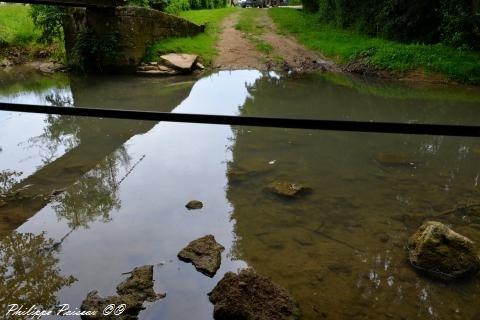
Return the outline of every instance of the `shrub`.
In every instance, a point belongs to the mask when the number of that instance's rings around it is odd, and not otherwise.
[[[331,23],[338,27],[353,29],[367,34],[409,43],[425,43],[429,44],[441,42],[450,46],[480,48],[480,4],[478,0],[350,0],[302,0],[305,10],[311,12],[318,12],[320,18],[325,22]]]
[[[63,27],[62,27],[64,11],[62,7],[47,5],[32,5],[30,14],[33,20],[35,26],[40,29],[42,33],[38,40],[40,42],[51,44],[56,38],[63,38]]]

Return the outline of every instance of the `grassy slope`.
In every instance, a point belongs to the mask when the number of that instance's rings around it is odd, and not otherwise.
[[[319,50],[328,57],[342,64],[362,57],[368,62],[382,69],[399,72],[403,72],[421,69],[431,73],[441,73],[454,80],[466,83],[480,84],[480,53],[471,51],[459,50],[441,45],[402,44],[392,41],[370,37],[347,30],[342,30],[321,23],[316,15],[304,13],[296,10],[281,8],[269,10],[270,15],[283,32],[290,32],[296,35],[300,42],[312,49]]]
[[[181,17],[198,24],[205,24],[207,25],[205,33],[193,37],[181,38],[173,38],[160,41],[154,44],[149,50],[145,59],[147,61],[158,61],[160,55],[165,53],[174,52],[191,53],[200,55],[203,61],[206,65],[210,65],[217,52],[215,47],[221,28],[221,21],[228,15],[238,9],[232,8],[223,8],[221,9],[216,9],[198,10],[186,11],[179,14]]]
[[[39,37],[41,31],[36,30],[29,14],[30,10],[29,6],[14,4],[16,5],[5,4],[7,5],[0,5],[0,43],[2,39],[10,45],[24,45]]]

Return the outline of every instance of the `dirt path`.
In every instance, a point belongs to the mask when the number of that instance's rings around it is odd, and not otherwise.
[[[244,69],[253,68],[261,70],[279,70],[299,72],[312,71],[323,71],[328,70],[335,71],[339,70],[335,64],[325,59],[321,54],[307,49],[296,41],[297,40],[288,35],[280,35],[274,23],[269,16],[267,9],[242,9],[245,10],[257,10],[258,14],[255,21],[255,24],[262,27],[263,31],[257,38],[271,46],[274,49],[269,53],[261,53],[256,50],[256,45],[251,41],[252,35],[246,35],[240,31],[234,28],[237,23],[241,12],[237,12],[224,20],[222,33],[218,44],[219,54],[213,64],[214,68],[223,69]]]
[[[213,62],[213,67],[219,69],[227,70],[244,69],[251,69],[266,70],[266,65],[262,61],[262,55],[258,53],[253,43],[245,38],[241,32],[235,29],[240,13],[238,12],[227,17],[223,23],[223,29],[217,47],[219,54]]]

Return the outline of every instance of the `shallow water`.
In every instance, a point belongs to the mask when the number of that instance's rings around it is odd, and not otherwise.
[[[406,258],[405,241],[422,222],[458,205],[479,203],[480,141],[469,138],[347,133],[316,131],[79,118],[1,112],[0,117],[0,193],[23,188],[22,194],[43,196],[16,200],[0,209],[0,258],[7,269],[0,268],[0,309],[9,303],[42,304],[69,303],[75,310],[89,291],[98,290],[103,297],[115,293],[115,288],[135,266],[154,264],[155,291],[168,293],[166,298],[150,304],[141,314],[140,319],[193,319],[211,319],[213,309],[206,295],[226,272],[249,266],[285,287],[298,302],[304,319],[478,319],[476,303],[480,295],[479,277],[455,284],[445,284],[429,280],[412,270]],[[373,83],[328,75],[299,78],[249,71],[223,72],[197,79],[187,77],[174,79],[44,76],[16,77],[1,75],[0,101],[76,106],[133,108],[172,112],[284,116],[314,118],[439,123],[478,124],[480,120],[480,92],[470,88],[412,88],[395,84]],[[221,268],[212,280],[196,271],[192,265],[179,261],[176,255],[189,241],[210,233],[225,247]],[[480,212],[467,210],[458,215],[448,215],[436,219],[450,224],[457,231],[480,243]],[[285,180],[311,187],[312,192],[290,202],[268,193],[264,188],[273,180]],[[414,165],[386,166],[375,159],[382,152],[393,152],[411,160]],[[205,208],[188,212],[184,206],[191,199],[203,200]],[[45,254],[40,254],[50,239],[61,245]],[[63,191],[51,199],[46,194]]]

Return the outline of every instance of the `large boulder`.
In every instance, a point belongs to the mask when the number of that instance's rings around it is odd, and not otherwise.
[[[439,222],[430,221],[423,224],[411,237],[408,242],[409,258],[412,265],[416,268],[438,279],[447,280],[468,276],[477,273],[480,268],[480,259],[472,241],[464,236],[455,232],[443,224]]]
[[[209,294],[209,299],[214,305],[214,319],[219,320],[277,320],[298,319],[298,311],[295,303],[286,290],[280,287],[267,278],[259,275],[249,269],[246,269],[237,274],[230,272],[226,273],[213,290]]]

